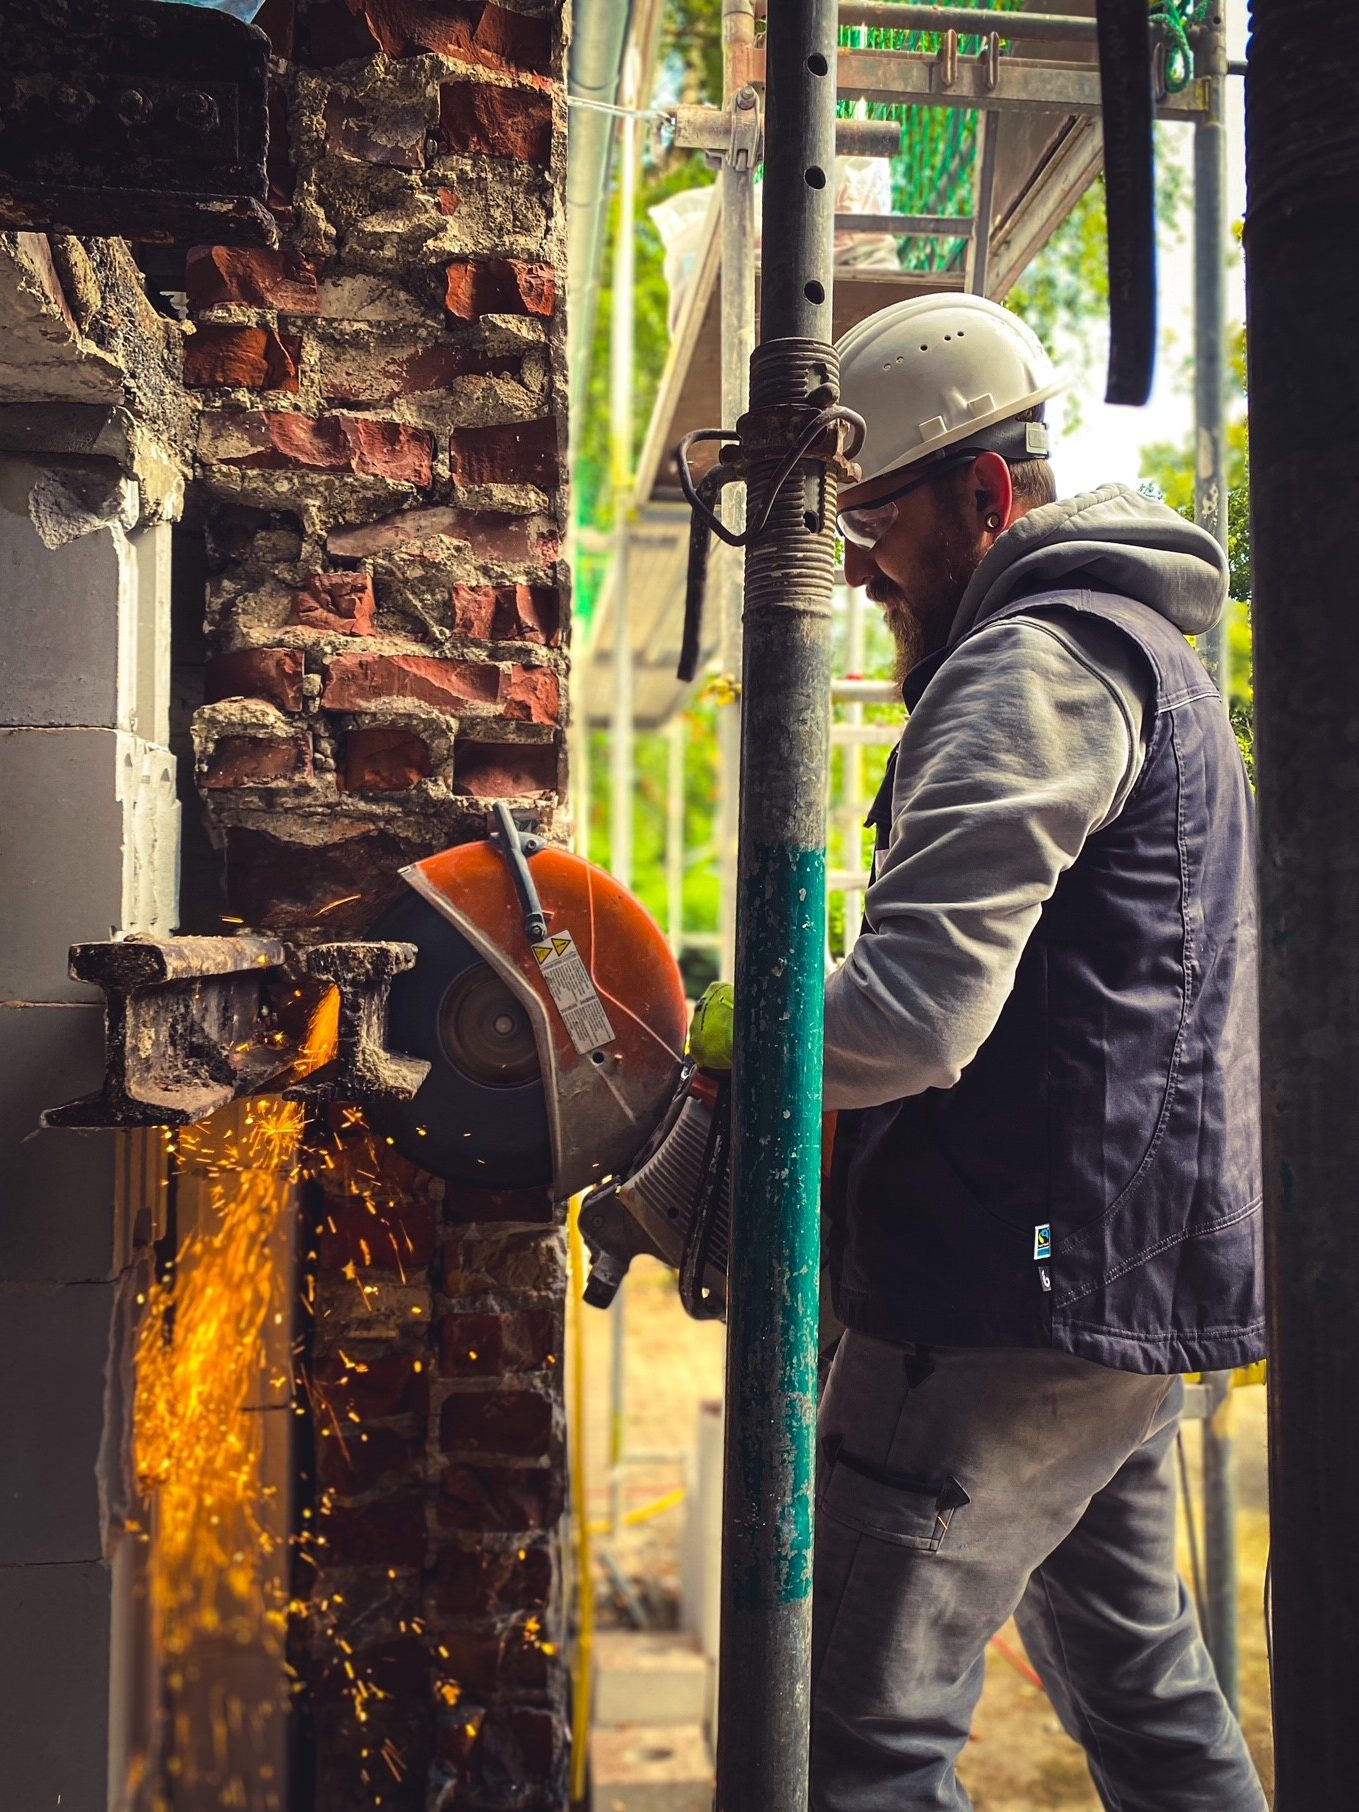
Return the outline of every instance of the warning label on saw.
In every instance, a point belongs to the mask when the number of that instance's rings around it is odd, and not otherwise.
[[[571,933],[565,931],[534,944],[533,950],[548,988],[564,1022],[574,1047],[583,1055],[611,1041],[615,1035],[589,974],[577,950]]]

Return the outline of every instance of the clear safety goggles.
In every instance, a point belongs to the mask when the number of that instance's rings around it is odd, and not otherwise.
[[[898,502],[912,492],[932,482],[944,474],[976,459],[979,450],[971,449],[940,460],[899,487],[868,504],[842,510],[837,514],[837,531],[843,539],[862,549],[871,550],[891,529],[896,521]]]

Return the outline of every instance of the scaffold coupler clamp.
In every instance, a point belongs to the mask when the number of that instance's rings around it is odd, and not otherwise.
[[[839,403],[838,364],[833,348],[821,342],[787,339],[758,346],[752,360],[752,395],[758,398],[761,373],[775,375],[791,361],[802,374],[806,395],[801,403],[752,404],[733,429],[697,429],[683,436],[675,453],[680,486],[691,509],[691,518],[683,638],[677,673],[683,683],[694,679],[701,651],[703,607],[712,537],[734,548],[749,548],[769,536],[781,500],[786,501],[794,485],[803,486],[802,526],[811,538],[824,534],[829,476],[842,485],[859,482],[860,469],[854,460],[866,433],[863,417]],[[742,533],[723,524],[716,506],[722,490],[734,481],[747,484],[747,525]],[[703,442],[718,442],[717,461],[697,481],[692,474],[691,448]]]

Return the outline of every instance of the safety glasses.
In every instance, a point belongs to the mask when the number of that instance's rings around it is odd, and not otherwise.
[[[891,529],[896,521],[898,502],[912,492],[930,483],[947,472],[976,459],[976,451],[967,451],[941,460],[926,471],[869,504],[840,511],[837,517],[837,529],[843,539],[865,550],[871,550]]]

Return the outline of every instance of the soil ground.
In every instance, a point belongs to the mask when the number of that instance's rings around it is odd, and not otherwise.
[[[629,1510],[640,1510],[682,1486],[700,1401],[722,1395],[723,1329],[690,1321],[680,1308],[671,1273],[650,1260],[633,1265],[626,1306],[626,1451],[651,1456],[625,1470],[624,1504]],[[979,1812],[1100,1812],[1081,1750],[1063,1733],[1044,1694],[995,1646],[988,1654],[987,1682],[960,1772]],[[1273,1792],[1268,1677],[1263,1620],[1263,1583],[1268,1540],[1264,1389],[1250,1386],[1235,1393],[1239,1473],[1240,1609],[1243,1725],[1268,1794]],[[684,1506],[682,1502],[628,1528],[608,1544],[610,1553],[658,1624],[675,1622]],[[608,1484],[610,1317],[587,1309],[583,1311],[587,1394],[586,1465],[592,1521],[606,1519],[611,1504]],[[621,1599],[603,1568],[596,1567],[602,1621],[625,1622]],[[1198,1431],[1192,1423],[1185,1429],[1192,1488],[1198,1505]],[[1023,1648],[1011,1625],[1001,1638],[1018,1660]],[[1188,1548],[1181,1530],[1182,1565],[1188,1577]]]

